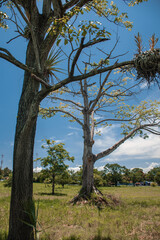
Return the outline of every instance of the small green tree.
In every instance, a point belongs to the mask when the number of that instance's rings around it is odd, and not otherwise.
[[[131,178],[134,185],[136,182],[143,182],[145,179],[145,174],[144,174],[142,169],[138,168],[135,168],[131,170]]]
[[[154,178],[155,182],[159,185],[160,185],[160,172],[157,172]]]
[[[11,187],[12,185],[12,174],[11,172],[6,180],[5,179],[4,187]]]
[[[102,172],[101,172],[96,169],[94,169],[93,174],[94,179],[94,183],[95,187],[97,187],[104,186],[105,182],[102,176]]]
[[[118,164],[106,164],[104,168],[104,172],[106,173],[110,173],[111,180],[114,185],[117,186],[118,181],[122,181],[122,175],[124,172],[126,168],[124,167],[126,166],[121,166]]]
[[[56,180],[56,183],[62,185],[63,189],[65,184],[70,184],[71,182],[71,177],[68,171],[66,169],[62,174],[58,175],[55,180]]]
[[[146,178],[146,180],[150,181],[154,181],[155,179],[156,174],[159,172],[160,172],[160,167],[156,167],[152,169],[147,173]]]
[[[69,171],[71,179],[71,184],[77,184],[81,185],[82,183],[82,168],[79,169],[81,170],[74,172],[76,171],[71,170]]]
[[[4,179],[5,177],[9,177],[9,176],[12,171],[7,167],[3,169],[3,175]]]
[[[48,154],[48,156],[43,158],[40,158],[41,164],[43,167],[48,168],[48,172],[49,172],[52,178],[52,195],[54,195],[55,183],[55,177],[58,175],[63,173],[68,167],[69,166],[64,163],[65,160],[72,161],[72,162],[74,161],[74,157],[70,157],[68,152],[64,149],[64,143],[62,143],[56,144],[56,141],[46,139],[46,144],[41,146],[43,147],[42,148],[46,149]]]

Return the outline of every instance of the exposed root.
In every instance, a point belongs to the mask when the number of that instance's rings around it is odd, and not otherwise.
[[[81,192],[73,198],[70,202],[70,203],[74,205],[75,204],[79,205],[82,204],[82,205],[85,204],[94,205],[98,207],[100,210],[103,207],[107,206],[110,207],[114,207],[120,205],[121,201],[116,197],[112,195],[108,194],[102,194],[98,189],[94,187],[92,193],[89,195],[86,194],[86,192],[79,191]]]

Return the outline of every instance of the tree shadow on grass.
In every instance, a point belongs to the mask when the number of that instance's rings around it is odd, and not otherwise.
[[[97,235],[92,238],[92,240],[112,240],[109,236],[107,237],[100,236],[102,235],[98,233]],[[75,235],[71,235],[70,237],[65,237],[61,239],[65,240],[81,240],[81,238],[80,237]]]
[[[56,193],[53,195],[52,193],[40,192],[36,195],[46,196],[44,195],[51,196],[67,196],[67,194],[61,193]]]

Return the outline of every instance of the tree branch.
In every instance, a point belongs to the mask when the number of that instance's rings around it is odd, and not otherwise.
[[[0,51],[3,51],[1,52],[0,53],[0,57],[4,59],[18,67],[31,73],[33,70],[34,69],[31,69],[26,65],[22,63],[15,58],[13,56],[9,51],[3,48],[0,48]],[[8,54],[1,53],[4,52]]]
[[[102,91],[104,86],[110,75],[112,71],[113,70],[110,70],[104,80],[102,84],[99,89],[97,96],[94,101],[90,109],[90,113],[91,112],[95,109],[94,108],[99,100],[103,94]]]
[[[54,109],[52,110],[48,109],[46,110],[47,109],[43,109],[49,113],[47,113],[43,116],[48,116],[46,115],[52,113],[56,112],[60,112],[65,114],[71,117],[78,123],[83,127],[83,123],[76,117],[72,114],[71,113],[61,109]]]
[[[75,66],[77,62],[82,50],[83,50],[84,45],[83,44],[85,39],[84,36],[81,40],[81,42],[77,52],[76,53],[72,63],[71,70],[69,74],[70,77],[72,77],[74,73]]]
[[[63,7],[64,11],[65,11],[70,8],[74,6],[75,4],[79,2],[79,0],[72,0],[63,5]]]
[[[159,124],[154,123],[152,124],[145,124],[138,127],[132,130],[129,134],[124,137],[114,145],[110,148],[109,148],[106,150],[99,153],[94,156],[95,161],[96,161],[110,154],[115,150],[128,139],[134,135],[138,130],[143,129],[148,130],[145,128],[150,127],[154,127],[158,125]]]
[[[84,108],[82,106],[77,103],[74,102],[74,101],[60,98],[58,97],[49,97],[49,98],[62,101],[65,102],[70,103],[80,108]]]
[[[37,76],[33,73],[31,73],[31,77],[32,77],[37,81],[45,86],[47,89],[53,87],[51,85],[46,82],[42,79]]]
[[[132,61],[126,61],[119,63],[117,63],[113,65],[99,69],[94,70],[96,69],[90,71],[90,72],[83,74],[75,76],[69,77],[65,79],[60,82],[59,82],[53,86],[47,89],[44,89],[39,92],[39,97],[41,100],[45,98],[49,93],[54,91],[72,82],[83,80],[99,74],[102,73],[122,67],[128,65],[132,65],[134,68],[134,60],[130,60]]]
[[[108,119],[104,119],[98,122],[95,122],[95,124],[96,126],[103,123],[104,122],[112,122],[110,121],[117,122],[127,122],[135,120],[134,119],[134,117],[130,119],[113,119],[115,118],[111,119],[112,118]]]

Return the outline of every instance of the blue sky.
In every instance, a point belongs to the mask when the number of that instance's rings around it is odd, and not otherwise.
[[[18,102],[20,97],[23,79],[23,71],[10,64],[4,60],[0,59],[1,84],[0,105],[0,161],[2,153],[4,155],[3,160],[3,168],[6,167],[12,168],[12,162],[13,148]],[[121,27],[114,26],[107,23],[114,39],[115,39],[117,34],[120,38],[117,53],[129,52],[123,57],[127,60],[132,58],[135,53],[136,49],[134,37],[139,31],[142,36],[144,48],[148,49],[148,40],[154,32],[158,38],[160,35],[160,30],[159,26],[160,22],[160,13],[159,15],[160,4],[160,0],[150,0],[133,8],[128,8],[125,4],[121,3],[120,8],[128,12],[129,20],[133,21],[134,26],[131,32]],[[38,157],[42,157],[46,154],[42,148],[41,150],[42,139],[53,139],[65,143],[66,148],[75,159],[75,162],[70,164],[70,167],[75,169],[82,164],[82,151],[83,149],[82,134],[81,128],[75,123],[70,123],[65,119],[58,116],[51,119],[44,120],[40,118],[38,120],[34,153],[34,158]],[[129,140],[113,153],[107,157],[98,161],[95,166],[101,169],[107,162],[112,163],[118,163],[129,168],[140,167],[147,171],[152,167],[160,165],[160,137],[151,134],[148,139],[144,140],[138,137],[131,140]],[[27,42],[19,38],[9,44],[5,43],[15,35],[11,25],[8,31],[0,30],[0,46],[8,49],[18,59],[23,62],[25,61],[25,51]],[[102,129],[102,133],[101,137],[96,137],[96,142],[94,148],[95,152],[98,152],[113,144],[117,141],[117,126],[113,125],[110,129]],[[151,89],[143,88],[143,93],[138,98],[145,100],[150,99],[160,99],[160,91],[156,86],[152,86]],[[36,163],[34,167],[40,167],[40,163]],[[160,39],[156,46],[160,48]],[[91,15],[91,21],[95,17]]]

